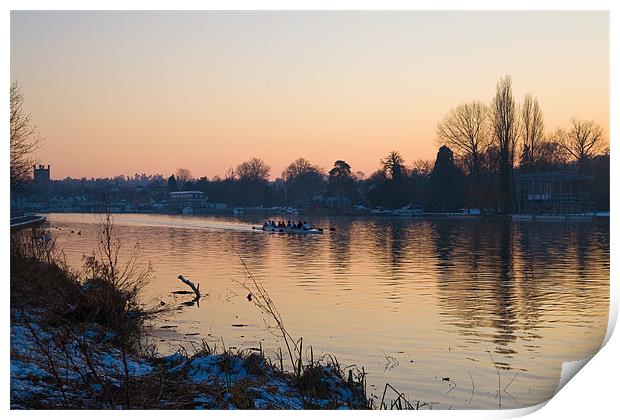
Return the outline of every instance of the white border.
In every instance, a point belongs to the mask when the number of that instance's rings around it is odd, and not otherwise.
[[[589,1],[565,0],[561,2],[552,0],[496,1],[483,0],[469,1],[448,0],[440,1],[389,0],[381,1],[349,1],[343,0],[287,1],[281,0],[263,1],[237,0],[226,1],[204,0],[148,1],[74,1],[10,0],[3,3],[6,9],[2,16],[0,44],[5,62],[1,70],[5,81],[4,100],[0,106],[4,115],[8,115],[8,87],[10,80],[9,62],[10,52],[10,10],[90,10],[121,10],[150,9],[163,10],[202,9],[225,10],[256,9],[273,10],[340,10],[353,9],[374,10],[389,9],[404,10],[408,9],[421,10],[610,10],[610,142],[614,150],[618,137],[618,75],[620,71],[618,64],[618,2],[600,0]],[[618,302],[617,272],[615,264],[615,246],[612,240],[611,251],[612,260],[611,275],[611,300],[609,326],[606,338],[607,344],[583,369],[578,380],[571,381],[548,403],[548,407],[535,413],[533,418],[588,418],[609,417],[610,413],[616,412],[617,389],[615,383],[618,377],[618,338],[610,336],[617,318]],[[1,392],[5,410],[9,408],[9,375],[8,371],[9,349],[8,302],[9,275],[8,252],[9,187],[6,181],[0,187],[5,201],[0,217],[6,222],[1,224],[2,246],[2,268],[5,291],[2,295],[6,317],[0,333],[6,340],[0,351],[0,358],[4,359]],[[320,416],[357,416],[368,417],[377,415],[394,417],[407,416],[429,416],[445,418],[495,418],[520,416],[534,411],[540,407],[526,409],[498,411],[445,411],[409,413],[401,412],[361,412],[350,413],[322,412],[295,412],[294,416],[308,418]],[[192,416],[284,418],[290,416],[289,412],[253,412],[238,412],[183,413],[182,416]],[[16,417],[45,415],[58,418],[83,416],[81,412],[14,412],[9,415]],[[613,184],[618,178],[618,157],[612,152],[611,178]],[[612,214],[618,207],[618,195],[612,194],[611,200]],[[0,151],[4,162],[8,162],[8,147],[4,146]],[[615,238],[618,224],[611,218],[611,236]],[[1,166],[3,180],[9,179],[8,165]],[[113,415],[124,417],[139,415],[139,413],[127,411]],[[2,119],[0,124],[4,133],[8,133],[8,119]],[[89,412],[88,415],[97,418],[109,415],[105,412]],[[168,413],[175,417],[181,413]]]

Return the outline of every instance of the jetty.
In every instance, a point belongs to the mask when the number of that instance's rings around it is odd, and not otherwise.
[[[40,226],[46,221],[46,217],[44,216],[33,214],[26,214],[10,218],[10,227],[11,231],[16,231],[29,228],[35,228]]]

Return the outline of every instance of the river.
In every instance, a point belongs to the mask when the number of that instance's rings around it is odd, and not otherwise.
[[[264,284],[291,334],[313,348],[314,356],[333,353],[341,364],[363,366],[368,375],[369,392],[380,398],[387,382],[411,399],[432,403],[437,408],[502,408],[526,407],[547,400],[557,388],[562,362],[588,357],[601,345],[607,326],[609,303],[610,232],[609,221],[565,222],[513,222],[504,220],[319,218],[310,222],[316,226],[336,228],[333,232],[307,236],[261,233],[249,227],[261,222],[255,218],[115,214],[113,218],[123,245],[121,253],[125,258],[137,243],[144,259],[153,265],[153,278],[146,292],[148,301],[170,303],[179,308],[159,325],[176,327],[154,329],[162,352],[169,352],[201,339],[238,348],[262,347],[272,359],[283,342],[272,332],[273,322],[254,305],[238,282],[243,282],[246,274],[233,247],[240,253],[252,274]],[[82,255],[96,249],[99,216],[90,214],[49,214],[50,229],[71,266],[81,266]],[[187,289],[176,277],[180,274],[199,284],[204,295],[199,306],[181,305],[192,296],[172,295],[171,291]]]

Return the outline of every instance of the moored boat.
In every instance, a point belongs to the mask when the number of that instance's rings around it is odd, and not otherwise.
[[[419,216],[423,216],[424,212],[422,208],[413,204],[411,204],[396,210],[392,211],[392,215],[404,217]]]

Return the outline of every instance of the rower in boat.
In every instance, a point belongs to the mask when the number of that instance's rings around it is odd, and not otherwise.
[[[270,231],[276,229],[277,229],[277,227],[274,220],[270,220],[268,221],[267,221],[263,224],[262,229],[264,231]]]
[[[324,230],[321,228],[314,228],[310,226],[307,222],[291,222],[290,225],[281,221],[276,221],[270,220],[265,222],[259,227],[252,227],[253,230],[259,230],[264,232],[275,233],[302,234],[300,235],[313,234],[321,234]],[[330,228],[329,231],[335,230],[334,228]]]
[[[323,233],[323,228],[316,228],[309,225],[307,221],[299,221],[295,222],[290,220],[285,223],[283,220],[269,220],[264,222],[262,226],[258,227],[252,227],[253,230],[261,230],[265,232],[285,233],[296,234],[310,234]],[[330,231],[336,230],[333,228],[329,228]]]

